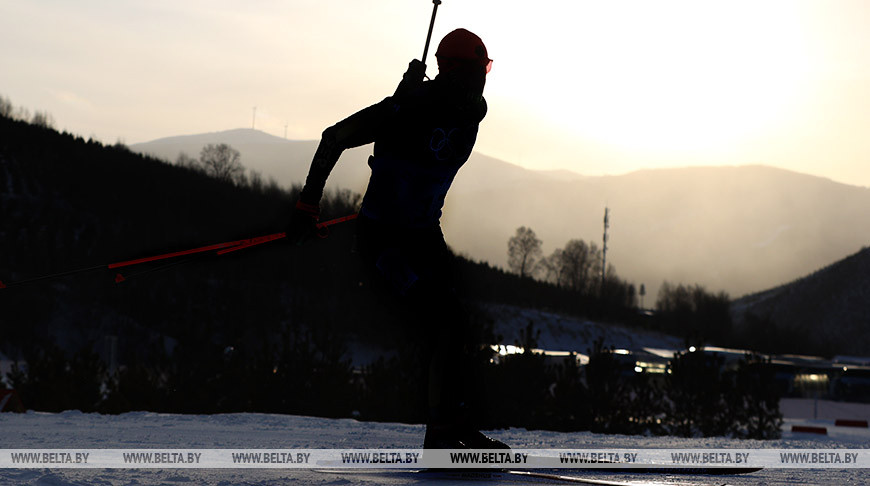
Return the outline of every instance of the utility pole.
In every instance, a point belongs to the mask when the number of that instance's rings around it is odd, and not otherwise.
[[[609,208],[605,207],[604,218],[603,222],[604,230],[603,239],[602,260],[601,283],[601,293],[603,296],[605,285],[607,266],[606,268],[607,262],[606,257],[608,246],[609,213]]]

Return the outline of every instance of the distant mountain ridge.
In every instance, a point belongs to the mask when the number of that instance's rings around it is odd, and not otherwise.
[[[646,170],[615,176],[584,176],[566,171],[533,171],[475,152],[457,177],[446,203],[443,224],[448,242],[460,253],[504,267],[508,240],[519,226],[530,226],[543,241],[546,254],[575,237],[601,245],[604,207],[610,208],[611,220],[608,262],[614,264],[620,276],[647,288],[646,304],[651,306],[662,281],[702,284],[712,291],[725,290],[735,297],[780,285],[843,258],[870,243],[870,225],[855,224],[870,215],[870,189],[837,183],[830,180],[766,166],[704,167]],[[242,164],[287,185],[304,181],[317,141],[289,141],[248,129],[165,139],[134,145],[131,149],[174,161],[182,150],[195,157],[205,143],[228,143],[242,152]],[[363,193],[370,172],[366,162],[372,148],[364,146],[344,153],[326,187],[344,187]]]
[[[132,150],[169,161],[175,161],[182,152],[197,158],[201,149],[208,144],[226,143],[240,151],[243,164],[248,168],[276,178],[279,183],[285,186],[304,182],[313,155],[319,142],[315,140],[288,140],[251,129],[236,129],[225,131],[163,138],[149,142],[131,145]],[[502,186],[540,179],[549,181],[579,180],[585,177],[567,170],[533,171],[476,152],[462,171],[461,183],[476,187]],[[364,147],[345,151],[330,177],[326,187],[341,187],[363,193],[369,176],[368,157],[371,153],[371,147]]]
[[[235,129],[224,131],[166,137],[149,142],[134,145],[134,147],[141,147],[169,145],[195,145],[213,143],[222,143],[244,145],[293,143],[298,141],[277,137],[264,132],[252,129]]]

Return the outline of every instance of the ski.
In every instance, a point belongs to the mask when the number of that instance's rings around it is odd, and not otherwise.
[[[591,486],[701,486],[707,483],[684,480],[663,479],[644,477],[647,473],[631,471],[639,475],[630,480],[610,479],[580,475],[580,470],[538,470],[486,469],[432,469],[414,470],[392,469],[373,470],[367,469],[319,469],[319,473],[370,478],[382,478],[386,483],[390,479],[403,479],[425,481],[446,481],[536,484],[577,484]],[[657,473],[666,475],[672,471],[661,469]]]
[[[593,463],[601,465],[597,467],[593,465],[582,467],[575,466],[555,469],[551,471],[563,471],[586,472],[592,471],[618,473],[657,474],[682,475],[696,475],[723,476],[747,474],[763,470],[763,467],[745,466],[700,466],[678,465],[660,465],[616,463],[604,460]],[[533,456],[529,456],[528,460],[533,463],[540,462],[546,459]]]
[[[620,464],[606,461],[600,461],[593,465],[585,466],[557,467],[544,466],[540,468],[520,469],[496,469],[442,469],[438,468],[410,470],[415,473],[459,473],[466,471],[475,473],[510,472],[520,475],[529,472],[537,474],[552,474],[561,475],[578,473],[593,473],[632,474],[686,476],[694,475],[703,476],[726,476],[748,474],[763,470],[763,467],[749,466],[702,466],[680,465]],[[331,471],[365,471],[358,469],[346,469],[340,466],[345,463],[339,461],[321,461],[320,465]],[[531,463],[540,463],[547,458],[533,456],[529,456],[527,460]],[[404,470],[399,469],[393,471],[400,472]]]
[[[677,475],[692,475],[725,476],[747,474],[763,470],[763,467],[706,466],[669,466],[629,465],[620,465],[622,466],[598,467],[573,467],[558,470],[571,471],[604,471],[614,473],[662,474]]]
[[[417,471],[416,476],[422,479],[439,480],[484,481],[507,482],[516,482],[524,484],[577,484],[593,486],[670,486],[676,483],[667,482],[633,481],[623,481],[576,476],[561,472],[548,472],[532,470],[523,470],[465,471],[461,470],[445,471],[431,470],[433,471]]]

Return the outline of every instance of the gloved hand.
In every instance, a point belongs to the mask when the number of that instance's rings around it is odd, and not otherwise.
[[[413,59],[409,64],[408,70],[406,72],[403,76],[403,79],[408,79],[416,81],[422,81],[426,74],[426,64],[419,60]]]
[[[320,234],[317,225],[319,218],[320,209],[318,205],[308,204],[298,200],[292,212],[287,231],[287,241],[292,245],[300,246],[313,237]]]
[[[394,96],[404,94],[413,90],[422,85],[424,77],[426,76],[426,64],[414,58],[409,64],[408,70],[404,73],[403,78],[396,90]]]

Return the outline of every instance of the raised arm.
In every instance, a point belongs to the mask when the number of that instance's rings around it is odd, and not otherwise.
[[[374,142],[379,129],[385,122],[389,115],[390,97],[383,101],[364,109],[324,130],[318,147],[315,153],[299,200],[306,205],[317,206],[321,200],[326,181],[344,150]]]
[[[318,206],[327,179],[344,150],[374,142],[379,130],[395,111],[395,101],[422,85],[426,65],[417,60],[412,60],[394,95],[351,116],[324,130],[317,150],[314,155],[300,200],[305,205]]]
[[[301,244],[317,232],[316,225],[319,219],[319,205],[327,179],[344,150],[374,142],[380,131],[396,111],[396,101],[420,85],[425,75],[425,65],[415,59],[410,65],[394,95],[362,110],[339,122],[323,131],[320,142],[314,156],[303,188],[295,205],[287,233],[288,240],[296,244]]]

